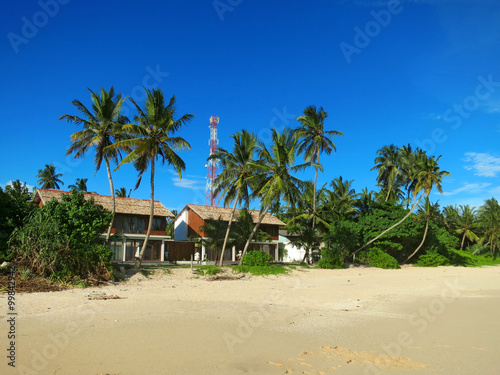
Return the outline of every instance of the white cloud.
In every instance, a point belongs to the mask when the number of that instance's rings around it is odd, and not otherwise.
[[[500,196],[500,186],[490,189],[489,190],[489,194],[491,194],[493,196]]]
[[[500,100],[491,100],[481,106],[486,113],[494,114],[495,113],[500,113]]]
[[[465,192],[470,193],[479,193],[483,191],[486,188],[492,184],[489,183],[466,183],[461,187],[456,189],[449,192],[444,192],[443,195],[448,196],[454,195]]]
[[[500,159],[492,155],[485,153],[478,153],[470,152],[465,154],[465,161],[474,163],[472,165],[468,165],[463,168],[475,171],[475,175],[487,177],[495,177],[500,171]]]
[[[431,113],[425,113],[427,114],[423,114],[422,118],[425,120],[440,120],[442,119],[442,115],[441,114]]]
[[[15,181],[11,180],[5,183],[4,184],[0,183],[0,187],[3,189],[5,189],[6,186],[11,184],[11,183]],[[32,191],[36,188],[35,187],[28,184],[26,184],[26,186],[30,192],[34,192]]]

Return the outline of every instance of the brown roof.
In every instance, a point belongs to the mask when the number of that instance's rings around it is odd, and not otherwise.
[[[115,203],[116,213],[143,215],[150,215],[150,200],[142,199],[115,197]],[[61,194],[69,194],[70,192],[58,190],[46,189],[37,189],[34,201],[44,204],[54,198],[61,200]],[[84,193],[85,199],[93,199],[96,204],[100,204],[107,210],[112,211],[112,200],[111,196],[100,195],[96,194]],[[155,216],[172,217],[173,219],[174,215],[159,201],[154,201],[154,212]]]
[[[190,204],[185,206],[189,208],[196,213],[204,220],[211,218],[212,219],[216,219],[220,218],[225,221],[229,221],[232,208],[217,207],[200,205]],[[286,224],[274,216],[268,213],[267,212],[261,224],[282,225]],[[258,221],[259,214],[259,210],[249,210],[252,216],[254,224]],[[241,209],[236,209],[235,215],[235,219],[239,216]]]

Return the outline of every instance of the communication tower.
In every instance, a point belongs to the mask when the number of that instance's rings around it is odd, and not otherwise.
[[[207,168],[205,205],[211,206],[215,206],[216,204],[214,193],[215,185],[214,187],[215,180],[218,174],[219,159],[209,159],[206,168]],[[220,119],[216,116],[210,116],[210,137],[209,141],[210,151],[210,156],[216,153],[218,149],[217,127]]]

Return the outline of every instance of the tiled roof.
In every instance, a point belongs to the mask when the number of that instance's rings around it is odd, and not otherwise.
[[[229,221],[230,216],[232,208],[228,208],[208,206],[191,204],[185,205],[196,213],[204,220],[211,218],[216,219],[220,218],[225,221]],[[261,224],[281,225],[285,225],[282,221],[267,212]],[[258,221],[259,214],[259,210],[249,210],[252,216],[254,224]],[[240,213],[241,209],[236,209],[235,215],[234,219],[236,220]]]
[[[129,198],[115,197],[115,203],[116,213],[143,215],[150,215],[150,200]],[[35,202],[41,202],[44,204],[54,198],[61,200],[61,194],[69,194],[70,192],[58,190],[46,189],[36,189]],[[96,204],[100,204],[107,210],[112,211],[112,198],[109,196],[94,194],[84,193],[85,199],[93,199]],[[159,201],[154,201],[154,215],[157,216],[169,217],[173,218],[175,216]]]

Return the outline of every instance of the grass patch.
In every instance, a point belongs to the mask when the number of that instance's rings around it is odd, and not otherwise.
[[[218,274],[223,272],[223,270],[219,267],[210,265],[208,266],[203,266],[196,269],[197,272],[204,276],[214,276]]]
[[[288,274],[290,270],[281,266],[272,265],[262,266],[254,266],[241,265],[237,266],[233,266],[233,273],[249,273],[253,275],[260,276]]]

